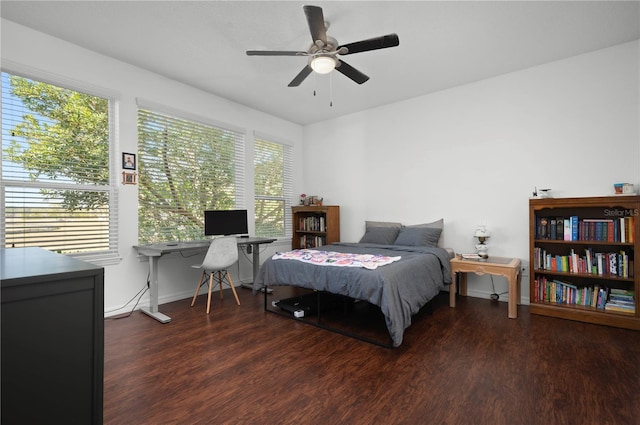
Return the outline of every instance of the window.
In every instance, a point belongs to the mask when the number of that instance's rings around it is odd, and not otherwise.
[[[139,228],[138,235],[139,243],[154,243],[162,241],[203,239],[204,235],[204,211],[208,209],[244,209],[244,133],[220,128],[210,125],[171,116],[141,108],[138,113],[139,193]]]
[[[111,103],[109,99],[2,72],[2,180],[1,184],[2,208],[2,247],[40,247],[98,262],[117,256],[117,202],[115,178],[110,169],[110,119]]]
[[[271,142],[260,138],[255,138],[254,156],[255,222],[256,236],[269,237],[283,237],[291,235],[291,228],[287,225],[291,220],[292,178],[292,168],[291,147],[280,143]]]

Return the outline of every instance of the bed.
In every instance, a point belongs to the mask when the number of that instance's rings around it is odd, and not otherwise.
[[[395,259],[390,263],[372,268],[327,265],[282,258],[277,254],[265,261],[253,284],[254,293],[268,286],[289,285],[346,296],[355,300],[366,301],[379,307],[384,317],[393,348],[402,345],[404,331],[410,325],[413,316],[451,282],[451,276],[449,262],[453,255],[452,251],[437,246],[442,227],[424,227],[435,223],[416,226],[404,226],[394,222],[393,230],[385,229],[392,223],[380,222],[367,222],[365,236],[357,243],[336,243],[313,250],[334,253],[365,254]]]

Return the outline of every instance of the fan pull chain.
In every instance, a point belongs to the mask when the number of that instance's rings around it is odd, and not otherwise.
[[[316,94],[316,91],[318,79],[317,75],[314,71],[314,84],[313,95],[315,98]]]

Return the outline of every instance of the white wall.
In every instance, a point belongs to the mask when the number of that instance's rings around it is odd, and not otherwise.
[[[386,220],[414,224],[445,218],[443,244],[460,252],[472,252],[475,241],[471,236],[476,224],[485,223],[494,235],[489,241],[490,255],[518,257],[528,262],[528,199],[534,188],[551,188],[554,197],[611,195],[614,182],[630,182],[640,186],[639,42],[635,41],[610,48],[397,103],[306,127],[304,131],[304,193],[324,196],[325,203],[341,205],[341,235],[343,241],[356,241],[364,234],[364,220]],[[469,294],[486,298],[493,292],[488,275],[469,279]],[[498,293],[507,291],[506,280],[498,277],[493,279]],[[524,278],[523,300],[528,303],[528,278]]]
[[[120,169],[120,152],[137,152],[137,131],[136,127],[137,109],[136,98],[238,128],[246,129],[248,148],[252,147],[254,131],[276,137],[280,140],[292,142],[294,149],[296,192],[300,191],[302,127],[283,120],[206,93],[149,72],[92,52],[8,21],[1,20],[1,49],[3,70],[24,73],[60,84],[68,83],[78,88],[93,90],[115,96],[118,102],[117,151],[113,163],[116,169]],[[120,223],[120,255],[122,259],[118,264],[105,266],[105,310],[109,311],[123,305],[147,284],[148,262],[142,262],[132,247],[137,244],[137,186],[121,186],[119,191]],[[159,263],[160,287],[160,304],[192,296],[198,277],[198,270],[191,270],[189,266],[200,262],[202,255],[185,259],[176,253],[163,258]],[[248,260],[241,255],[240,269],[232,272],[234,280],[250,281],[252,268]],[[281,244],[272,244],[262,258],[277,248],[291,247],[288,239]],[[245,176],[249,183],[253,182],[253,169],[249,160]],[[252,185],[248,191],[247,205],[252,205]],[[148,305],[148,296],[144,296],[140,305]]]

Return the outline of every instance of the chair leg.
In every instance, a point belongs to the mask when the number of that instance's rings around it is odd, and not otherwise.
[[[209,280],[208,296],[207,307],[207,314],[209,314],[210,310],[211,298],[213,283],[213,273],[214,275],[213,271],[210,275]]]
[[[231,289],[234,295],[237,305],[240,305],[239,297],[238,296],[233,283],[231,276],[228,271],[225,270],[226,275],[230,284]]]
[[[194,296],[192,300],[191,307],[193,307],[195,303],[197,296],[201,287],[204,282],[204,280],[206,273],[207,272],[203,271],[198,284],[196,288]]]
[[[223,278],[222,271],[217,271],[217,277],[219,285],[220,298],[222,301],[223,297]]]

